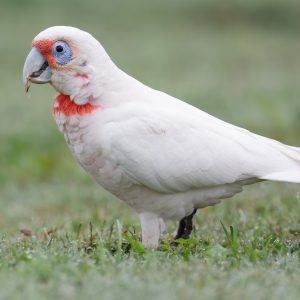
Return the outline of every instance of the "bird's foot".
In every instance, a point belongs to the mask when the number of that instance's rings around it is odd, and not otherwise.
[[[197,210],[198,209],[194,209],[193,213],[191,215],[187,216],[180,220],[178,228],[177,233],[174,239],[176,240],[180,238],[187,239],[189,238],[191,233],[193,229],[193,224],[192,220]]]

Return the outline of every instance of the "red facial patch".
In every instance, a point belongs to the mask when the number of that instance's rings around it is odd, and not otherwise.
[[[56,96],[54,100],[54,104],[52,108],[53,113],[62,113],[66,116],[78,115],[82,116],[90,113],[99,108],[100,108],[100,106],[96,106],[89,103],[88,103],[81,105],[76,104],[75,102],[70,99],[70,96],[62,94],[60,94]]]
[[[32,44],[32,46],[38,48],[41,53],[43,55],[51,53],[52,48],[53,44],[57,41],[54,39],[39,39],[41,40],[34,41]]]
[[[53,44],[57,41],[54,39],[42,39],[40,40],[34,41],[32,44],[32,46],[37,48],[47,61],[49,65],[49,66],[54,67],[56,66],[56,62],[54,57],[52,55],[52,48]]]

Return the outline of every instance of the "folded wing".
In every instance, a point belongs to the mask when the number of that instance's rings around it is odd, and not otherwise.
[[[248,131],[222,121],[187,104],[160,92],[160,105],[146,103],[134,104],[123,111],[128,112],[123,116],[119,116],[118,121],[110,123],[110,128],[105,128],[110,131],[112,150],[120,166],[131,180],[137,184],[144,185],[156,191],[167,193],[183,192],[188,190],[254,179],[265,179],[296,182],[300,180],[299,163],[300,153],[297,148],[290,147],[273,140],[256,135]]]

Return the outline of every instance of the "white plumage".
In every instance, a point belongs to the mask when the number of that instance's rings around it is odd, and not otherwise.
[[[58,26],[47,29],[35,37],[33,45],[39,50],[46,61],[50,58],[36,44],[42,40],[62,40],[71,45],[73,52],[73,59],[65,66],[49,63],[52,72],[51,83],[58,92],[69,96],[74,105],[80,106],[90,104],[95,108],[86,113],[67,113],[60,101],[56,100],[54,104],[54,117],[74,156],[80,164],[98,183],[124,201],[137,211],[141,220],[143,245],[157,248],[160,231],[164,229],[163,219],[179,220],[191,214],[195,209],[218,203],[223,198],[228,198],[241,191],[243,185],[265,180],[300,182],[300,150],[250,132],[222,121],[188,104],[161,92],[151,89],[123,72],[115,66],[102,47],[91,35],[76,28]],[[31,81],[29,67],[25,62],[24,71],[24,80],[26,85]]]

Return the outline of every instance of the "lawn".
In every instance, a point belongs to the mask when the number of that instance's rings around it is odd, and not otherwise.
[[[22,68],[33,37],[44,28],[54,25],[72,25],[89,31],[99,40],[120,68],[148,85],[182,99],[226,121],[289,144],[300,146],[300,4],[297,0],[233,1],[224,2],[215,0],[168,1],[95,1],[40,1],[2,0],[0,4],[0,221],[0,299],[162,299],[300,299],[300,184],[265,183],[245,187],[244,192],[216,206],[199,211],[195,219],[195,229],[190,240],[183,241],[176,247],[172,246],[172,236],[177,224],[169,223],[168,233],[162,236],[160,249],[153,251],[143,249],[140,243],[140,229],[137,216],[125,205],[95,184],[74,161],[51,116],[51,100],[55,93],[50,86],[33,86],[29,100],[22,88]]]

